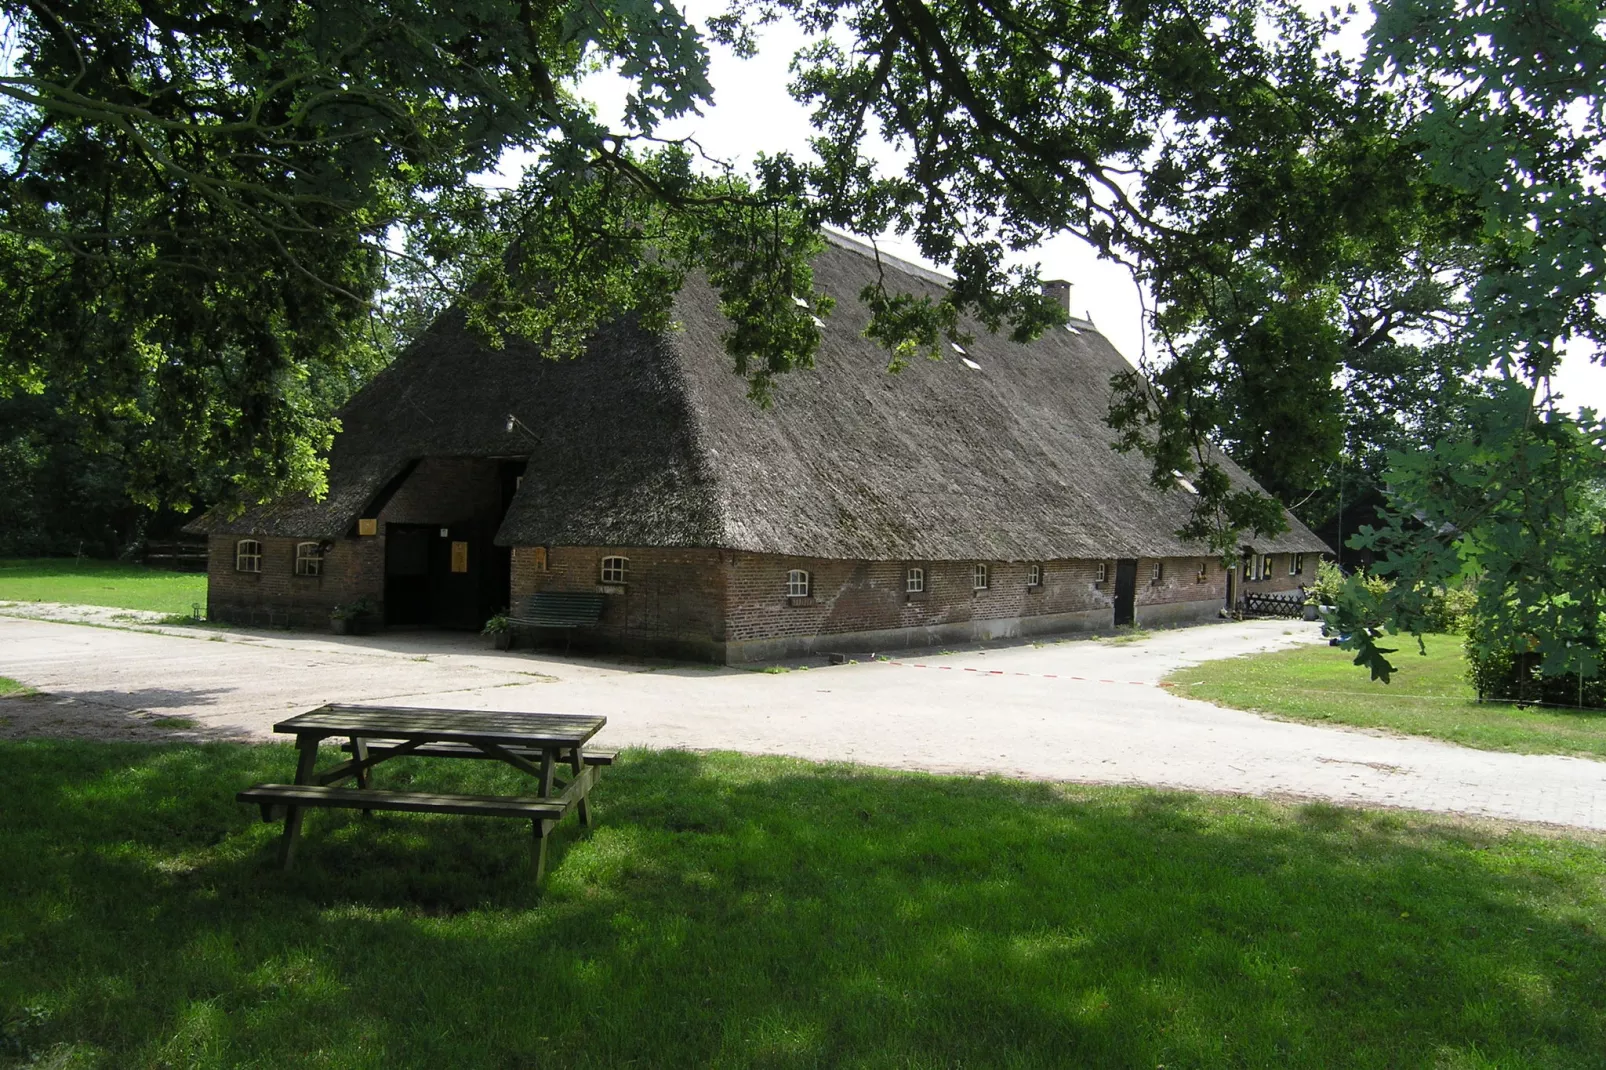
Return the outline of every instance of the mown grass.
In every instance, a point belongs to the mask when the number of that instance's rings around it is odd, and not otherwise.
[[[189,618],[194,603],[206,604],[207,579],[205,574],[169,572],[131,564],[90,559],[44,558],[0,560],[0,602],[53,602],[161,612]]]
[[[1467,680],[1462,636],[1431,635],[1424,637],[1426,655],[1419,654],[1414,640],[1404,636],[1389,644],[1400,649],[1390,658],[1399,669],[1387,684],[1371,681],[1366,671],[1352,665],[1353,654],[1321,644],[1210,662],[1177,671],[1166,678],[1177,694],[1286,719],[1315,723],[1335,723],[1429,737],[1482,749],[1606,758],[1606,713],[1479,703]]]
[[[524,867],[528,832],[520,823],[401,815],[311,814],[298,870],[285,876],[272,866],[277,830],[231,799],[242,785],[289,777],[293,756],[286,746],[150,746],[33,741],[0,745],[8,787],[0,828],[0,1047],[13,1063],[84,1067],[954,1067],[1598,1067],[1606,1044],[1606,861],[1599,843],[1388,813],[1128,789],[937,777],[726,755],[627,751],[596,790],[596,828],[582,838],[569,821],[556,836],[545,893],[530,888]],[[508,791],[519,775],[478,764],[400,760],[380,770],[383,785]]]

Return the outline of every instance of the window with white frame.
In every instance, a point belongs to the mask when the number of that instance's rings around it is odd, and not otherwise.
[[[1303,573],[1303,562],[1304,554],[1296,554],[1291,557],[1290,575],[1299,575]]]
[[[1151,567],[1151,584],[1157,584],[1161,583],[1163,576],[1163,562],[1159,560],[1155,560]]]
[[[1099,562],[1096,567],[1096,583],[1102,584],[1107,581],[1107,562]]]
[[[1042,569],[1040,564],[1032,564],[1028,566],[1027,582],[1027,586],[1032,587],[1036,587],[1042,585]]]
[[[261,573],[262,557],[262,547],[260,542],[256,540],[239,540],[236,545],[236,554],[235,565],[236,571],[255,573]]]
[[[787,580],[787,596],[797,598],[810,596],[810,574],[804,570],[789,570]]]
[[[296,545],[295,552],[294,571],[296,576],[313,577],[320,576],[324,557],[321,545],[316,542],[301,542]]]
[[[989,585],[989,579],[988,566],[983,563],[976,563],[973,568],[973,590],[980,590],[987,589]]]
[[[906,573],[906,593],[922,593],[925,589],[923,568],[917,567],[909,567]]]
[[[604,584],[614,585],[625,584],[628,579],[628,558],[621,556],[609,556],[603,558],[600,567],[600,581]]]
[[[1201,559],[1196,573],[1195,582],[1201,584],[1208,582],[1208,559]]]

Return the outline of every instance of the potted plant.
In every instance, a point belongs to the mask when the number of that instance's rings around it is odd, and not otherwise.
[[[367,629],[367,618],[372,614],[372,606],[367,598],[360,598],[353,602],[333,606],[330,611],[330,626],[333,633],[338,635],[355,634],[364,634]]]
[[[504,612],[493,616],[487,620],[482,630],[482,635],[486,636],[491,646],[498,650],[509,650],[512,644],[513,634],[510,620]]]

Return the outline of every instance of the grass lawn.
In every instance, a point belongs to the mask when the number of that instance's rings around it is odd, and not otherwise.
[[[1387,685],[1370,680],[1366,671],[1352,665],[1353,654],[1322,644],[1211,662],[1178,670],[1166,678],[1180,695],[1291,720],[1359,726],[1435,738],[1482,749],[1606,758],[1606,713],[1518,707],[1496,703],[1480,704],[1466,679],[1462,637],[1453,635],[1426,635],[1426,655],[1418,655],[1414,640],[1398,636],[1399,652],[1390,658],[1399,669]]]
[[[536,1067],[1599,1067],[1606,1048],[1606,854],[1599,843],[1403,815],[1141,790],[923,776],[724,755],[627,751],[597,789],[596,828],[582,839],[571,821],[555,836],[544,895],[526,882],[527,827],[495,820],[312,812],[295,873],[273,869],[277,829],[231,799],[241,786],[291,776],[288,746],[99,744],[38,740],[0,745],[7,789],[0,834],[0,1064],[72,1067],[471,1068]],[[379,770],[382,785],[507,791],[518,775],[482,764],[399,760]]]
[[[91,559],[40,558],[0,560],[0,601],[28,602],[39,601],[99,606],[189,615],[195,602],[206,604],[207,579],[204,573],[176,573],[137,565]]]

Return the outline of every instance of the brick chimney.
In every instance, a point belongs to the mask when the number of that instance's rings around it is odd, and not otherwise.
[[[1041,285],[1041,291],[1043,295],[1051,298],[1070,315],[1071,309],[1072,284],[1068,281],[1062,280],[1042,280]]]

